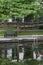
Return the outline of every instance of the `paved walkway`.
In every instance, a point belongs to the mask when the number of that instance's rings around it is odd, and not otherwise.
[[[23,35],[23,36],[11,37],[7,38],[9,37],[5,38],[1,36],[0,39],[0,41],[5,41],[16,40],[21,40],[25,39],[29,40],[34,39],[42,39],[43,41],[43,35]]]

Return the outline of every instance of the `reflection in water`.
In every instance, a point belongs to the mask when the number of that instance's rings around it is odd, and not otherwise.
[[[41,58],[42,59],[43,57],[43,41],[38,41],[38,43],[39,44],[35,45],[35,48],[33,52],[32,46],[26,46],[24,47],[20,46],[19,49],[19,60],[22,60],[28,58],[40,59]],[[12,58],[12,48],[8,48],[10,49],[7,49],[7,58],[13,59]],[[17,59],[17,50],[15,46],[14,51],[14,59]],[[2,56],[5,57],[5,49],[2,49]],[[10,47],[10,43],[8,46]],[[39,56],[42,55],[41,56],[41,57]],[[11,44],[11,46],[12,46],[12,45]],[[37,46],[37,47],[36,48],[36,46]],[[40,55],[39,55],[39,54],[40,54]]]
[[[8,49],[7,52],[7,58],[11,58],[12,56],[12,49]]]

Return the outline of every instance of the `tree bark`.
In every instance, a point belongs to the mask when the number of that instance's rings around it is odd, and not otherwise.
[[[7,49],[5,49],[5,58],[7,58]]]
[[[19,60],[19,46],[17,46],[17,63]]]
[[[0,57],[1,59],[2,50],[0,48]]]
[[[14,48],[12,48],[12,59],[14,59]]]

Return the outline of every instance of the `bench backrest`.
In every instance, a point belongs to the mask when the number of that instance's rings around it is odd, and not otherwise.
[[[15,31],[5,31],[6,34],[15,34],[17,32]]]
[[[9,36],[17,36],[17,31],[15,31],[7,30],[6,32],[5,30],[4,37]]]

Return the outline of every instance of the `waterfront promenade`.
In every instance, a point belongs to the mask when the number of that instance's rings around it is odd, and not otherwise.
[[[4,51],[5,57],[7,57],[8,53],[9,55],[8,50],[12,49],[11,55],[10,58],[12,57],[13,60],[15,56],[14,55],[14,49],[16,49],[17,54],[16,59],[19,60],[19,57],[20,47],[23,53],[23,50],[22,49],[28,48],[32,48],[32,49],[27,51],[32,52],[29,54],[33,54],[33,50],[31,50],[35,48],[33,47],[37,48],[38,45],[43,44],[43,35],[22,35],[24,36],[11,37],[6,37],[8,38],[2,37],[0,37],[0,54],[1,52],[0,57],[1,57],[3,49],[5,52]],[[12,53],[13,53],[13,54],[12,55]]]
[[[26,40],[36,39],[43,40],[43,35],[23,35],[19,36],[13,37],[8,37],[0,36],[0,41],[8,41],[15,40],[13,41],[19,40],[28,39]]]

